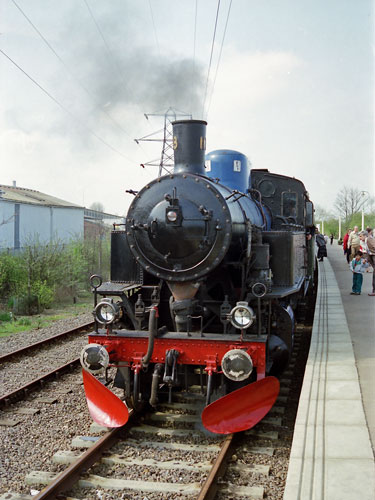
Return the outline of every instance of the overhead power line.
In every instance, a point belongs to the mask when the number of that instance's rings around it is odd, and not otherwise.
[[[95,18],[91,9],[87,1],[88,0],[83,0],[92,19],[95,25],[97,30],[100,35],[113,63],[121,78],[123,80],[123,76],[120,67],[119,67],[115,57],[114,56],[110,47],[106,40],[102,31],[98,23]]]
[[[66,64],[47,39],[43,35],[40,31],[22,9],[16,2],[15,0],[12,0],[13,3],[29,23],[33,28],[48,47],[54,54],[69,74],[74,80],[87,94],[93,101],[96,107],[97,107],[126,135],[131,139],[132,138],[123,128],[96,100],[93,94],[79,81]]]
[[[221,57],[224,43],[228,24],[231,8],[232,4],[232,0],[230,0],[230,2],[227,15],[225,27],[221,44],[219,56],[216,68],[215,75],[211,91],[209,103],[207,107],[206,118],[208,117],[215,86],[218,73],[219,66],[221,61]]]
[[[97,139],[105,145],[114,152],[118,154],[129,162],[136,163],[126,156],[98,135],[90,128],[84,123],[67,108],[61,103],[51,94],[45,89],[9,56],[0,48],[0,52],[15,66],[29,79],[41,90],[53,101],[62,109],[79,123],[82,127],[88,131]]]
[[[98,32],[100,35],[108,53],[113,66],[117,72],[121,80],[123,87],[125,88],[128,95],[132,95],[132,93],[122,72],[122,70],[118,62],[116,57],[111,49],[109,44],[106,39],[102,30],[99,25],[98,21],[96,19],[92,10],[89,5],[87,0],[83,0]],[[142,111],[139,104],[134,98],[134,102],[137,106],[141,114],[143,114],[143,109]]]
[[[214,47],[217,27],[218,19],[220,7],[220,0],[218,0],[217,10],[216,15],[214,30],[212,43],[211,50],[210,58],[207,76],[206,83],[205,91],[202,109],[202,117],[204,116],[205,102],[206,102],[208,86],[211,67],[213,54]]]
[[[161,55],[159,43],[157,34],[155,22],[152,8],[151,1],[152,0],[149,0],[149,4],[151,16],[153,27],[155,39],[155,41],[157,48],[159,59],[160,61],[161,59]]]
[[[196,41],[197,21],[198,1],[199,0],[196,0],[195,5],[195,11],[194,32],[193,53],[192,79],[191,84],[191,97],[190,108],[192,107],[193,97],[194,84],[195,76],[195,68],[196,48]]]

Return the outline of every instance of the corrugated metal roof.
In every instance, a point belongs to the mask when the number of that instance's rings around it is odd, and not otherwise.
[[[44,193],[34,190],[20,187],[16,186],[8,186],[0,184],[0,200],[11,201],[18,203],[23,203],[40,205],[45,206],[56,206],[76,208],[85,208],[80,206]]]

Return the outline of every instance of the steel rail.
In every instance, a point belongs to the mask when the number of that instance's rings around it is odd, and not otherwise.
[[[218,487],[217,484],[217,480],[224,475],[226,469],[229,456],[231,450],[234,444],[235,436],[234,434],[229,434],[225,439],[222,445],[221,449],[203,486],[196,500],[213,500],[216,495]]]
[[[54,378],[58,378],[60,373],[65,373],[72,370],[75,366],[80,364],[80,358],[77,358],[49,372],[21,387],[5,395],[0,397],[0,408],[4,407],[21,400],[28,396],[31,391],[41,387],[43,387],[43,383],[50,379]]]
[[[100,459],[105,450],[112,446],[117,439],[118,434],[126,427],[126,423],[124,427],[115,428],[110,430],[91,447],[85,452],[73,463],[57,476],[50,484],[40,491],[40,493],[33,497],[36,500],[51,500],[56,498],[61,493],[68,490],[70,488],[76,483],[83,471],[85,471]],[[129,420],[134,414],[132,408],[129,412]]]
[[[67,330],[61,333],[54,336],[49,337],[45,339],[21,348],[15,351],[0,356],[0,363],[7,361],[11,358],[18,355],[27,353],[30,350],[41,346],[46,345],[56,340],[75,333],[79,332],[80,330],[84,330],[94,326],[94,321],[86,323],[76,327],[70,330]]]

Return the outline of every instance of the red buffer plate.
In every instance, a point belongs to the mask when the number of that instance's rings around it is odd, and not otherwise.
[[[207,406],[202,413],[202,422],[205,428],[211,432],[221,434],[228,434],[243,431],[251,428],[257,424],[267,414],[274,404],[279,394],[280,385],[277,378],[270,376],[250,384],[244,387],[230,393]]]
[[[120,427],[127,423],[129,416],[128,408],[126,406],[121,400],[91,374],[85,370],[82,370],[85,393],[90,414],[94,421],[100,425],[111,428]]]

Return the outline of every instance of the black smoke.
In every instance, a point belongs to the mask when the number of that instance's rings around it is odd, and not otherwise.
[[[78,10],[76,2],[66,14],[66,21],[60,32],[60,45],[65,47],[70,66],[75,68],[78,77],[85,87],[90,89],[99,105],[98,114],[102,106],[110,112],[118,113],[125,118],[128,111],[138,109],[140,115],[173,107],[191,114],[196,118],[200,118],[204,91],[204,81],[203,68],[191,57],[175,53],[172,46],[167,52],[159,51],[154,39],[151,25],[146,23],[147,19],[141,19],[137,3],[120,1],[102,2],[87,0],[95,22],[83,2]],[[168,30],[167,23],[163,29]]]

